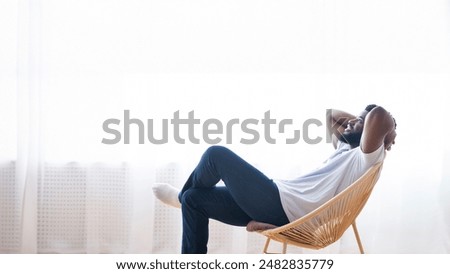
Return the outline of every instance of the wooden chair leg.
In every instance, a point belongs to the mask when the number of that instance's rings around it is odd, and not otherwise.
[[[263,251],[264,254],[267,254],[267,250],[269,246],[270,242],[270,238],[267,238],[266,241]]]
[[[352,224],[353,229],[358,245],[359,249],[361,254],[364,254],[364,250],[360,239],[356,224],[356,222],[355,220]]]
[[[273,254],[274,253],[269,253],[268,250],[268,249],[270,242],[271,239],[269,238],[267,238],[266,241],[263,251],[264,254]],[[282,253],[282,254],[286,254],[287,250],[287,243],[283,242]]]
[[[286,254],[287,248],[287,243],[284,242],[283,245],[283,250],[282,254]]]

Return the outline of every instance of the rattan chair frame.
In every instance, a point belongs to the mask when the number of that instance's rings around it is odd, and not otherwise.
[[[364,249],[361,241],[359,235],[355,220],[364,207],[379,177],[382,167],[382,162],[374,165],[357,180],[344,190],[324,204],[308,214],[294,221],[282,226],[272,229],[256,231],[267,237],[263,252],[268,253],[269,244],[271,240],[283,243],[282,253],[286,253],[288,244],[300,247],[318,250],[326,247],[332,244],[341,238],[345,231],[352,225],[353,229],[358,245],[360,253],[364,254]]]

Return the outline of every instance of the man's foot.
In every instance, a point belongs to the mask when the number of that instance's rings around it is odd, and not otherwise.
[[[276,228],[277,226],[271,224],[259,222],[253,220],[248,223],[246,228],[248,232],[261,231]]]
[[[179,189],[176,188],[168,184],[154,184],[152,188],[153,190],[154,195],[161,201],[166,204],[177,208],[181,208],[181,204],[178,199]]]

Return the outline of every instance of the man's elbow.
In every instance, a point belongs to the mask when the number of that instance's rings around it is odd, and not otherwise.
[[[394,127],[394,123],[393,119],[391,115],[387,110],[380,106],[377,106],[369,112],[367,119],[372,121],[372,123],[376,124],[378,128],[379,127],[382,128],[387,132],[391,131]]]
[[[378,106],[374,108],[369,112],[372,115],[381,115],[383,116],[389,113],[381,106]]]

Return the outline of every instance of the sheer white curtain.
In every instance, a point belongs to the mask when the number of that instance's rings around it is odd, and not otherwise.
[[[181,118],[186,119],[191,111],[202,123],[208,119],[217,119],[224,124],[233,119],[257,119],[260,138],[256,145],[240,144],[240,138],[251,138],[234,125],[228,144],[224,133],[215,137],[273,178],[289,178],[297,176],[321,163],[333,149],[325,140],[325,126],[310,126],[309,138],[324,137],[318,145],[307,144],[302,137],[296,144],[285,144],[297,128],[303,133],[303,122],[311,118],[324,122],[326,108],[337,108],[357,113],[369,103],[381,104],[394,115],[398,124],[397,143],[388,155],[381,178],[358,222],[366,250],[371,253],[446,253],[450,252],[449,154],[447,119],[446,111],[449,101],[445,95],[450,87],[450,17],[448,1],[173,1],[123,1],[13,0],[0,2],[0,253],[178,253],[180,248],[181,226],[180,212],[154,201],[150,185],[164,181],[180,188],[208,144],[202,139],[202,127],[198,125],[193,133],[201,144],[190,143],[187,126],[181,127],[180,134],[186,141],[185,145],[176,143],[170,121],[178,110]],[[264,239],[258,235],[212,221],[209,250],[213,253],[260,253]],[[130,126],[130,144],[124,144],[124,110],[129,110],[130,118],[143,120],[145,138],[149,133],[147,120],[153,120],[154,138],[162,137],[163,119],[169,119],[168,143],[158,145],[148,142],[139,145],[139,127],[135,124]],[[267,144],[261,122],[268,110],[273,120],[292,119],[293,123],[286,133],[277,133],[277,124],[270,129],[276,144]],[[120,143],[112,145],[102,144],[102,138],[113,138],[104,131],[103,124],[106,119],[121,119],[120,126],[111,126],[122,134]],[[349,234],[336,244],[320,252],[358,252],[353,237]],[[312,252],[293,248],[290,252]]]

